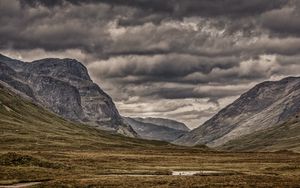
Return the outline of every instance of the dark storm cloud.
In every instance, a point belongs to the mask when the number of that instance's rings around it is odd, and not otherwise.
[[[273,9],[278,8],[286,4],[288,2],[285,0],[250,0],[252,1],[246,0],[163,0],[165,1],[157,0],[23,0],[21,1],[33,6],[40,5],[48,6],[52,7],[56,5],[62,5],[65,1],[74,4],[79,5],[83,3],[105,3],[116,6],[121,6],[119,5],[135,7],[155,12],[164,12],[168,13],[172,15],[185,16],[193,16],[197,15],[204,16],[232,15],[252,15],[264,12]]]
[[[250,60],[244,60],[241,58],[232,56],[216,57],[203,57],[187,55],[170,54],[168,55],[160,55],[144,57],[127,57],[111,58],[101,62],[97,62],[90,65],[89,66],[95,76],[102,78],[117,80],[117,82],[124,84],[142,84],[154,82],[163,82],[194,84],[194,85],[212,82],[222,83],[224,84],[241,82],[244,80],[253,81],[253,80],[266,78],[276,73],[277,69],[276,62],[273,62],[274,60],[262,57],[257,57]]]
[[[84,11],[79,7],[58,7],[50,10],[42,7],[35,8],[25,7],[21,7],[17,1],[7,1],[5,0],[0,2],[0,23],[2,26],[0,29],[0,48],[4,49],[9,48],[21,50],[24,49],[36,49],[40,48],[49,51],[55,51],[71,49],[80,49],[89,53],[93,53],[97,52],[100,57],[105,44],[109,43],[110,39],[106,31],[101,28],[111,17],[107,13],[111,12],[109,7],[102,6],[100,5],[95,7],[91,6],[87,6]],[[101,11],[101,13],[96,13],[97,11]],[[100,18],[102,20],[94,21]]]
[[[163,114],[167,117],[174,117],[179,116],[183,120],[193,119],[193,124],[201,116],[207,117],[229,103],[237,96],[248,89],[254,84],[269,79],[276,79],[290,75],[298,75],[300,71],[300,11],[299,0],[84,0],[0,0],[0,50],[9,53],[32,58],[68,54],[69,58],[79,57],[83,59],[94,80],[117,101],[122,113],[128,114],[157,115]]]
[[[181,57],[176,55],[176,56],[168,58],[162,57],[162,60],[157,62],[157,63],[140,66],[136,64],[137,62],[125,67],[122,69],[114,70],[117,72],[111,72],[112,74],[106,76],[109,77],[118,77],[131,76],[129,75],[136,76],[144,76],[146,75],[152,77],[158,77],[159,79],[163,79],[183,77],[195,72],[208,73],[214,68],[227,69],[233,67],[238,61],[234,58],[226,57],[218,59],[217,58],[213,59],[209,58],[198,58],[194,62],[193,60],[189,60],[187,56]]]
[[[211,87],[210,90],[204,90],[192,88],[193,87],[187,88],[182,88],[178,87],[176,88],[162,88],[152,91],[147,94],[150,96],[155,96],[159,98],[172,99],[176,99],[195,98],[208,98],[212,101],[217,101],[217,99],[236,95],[240,94],[245,89],[233,89],[231,88],[230,90],[222,88],[220,89]]]
[[[273,32],[284,35],[300,35],[300,6],[298,7],[289,7],[281,9],[275,10],[270,11],[263,14],[261,20],[262,18],[262,22],[263,26],[267,28]]]
[[[267,43],[261,46],[232,46],[232,40],[229,40],[234,32],[243,31],[243,35],[251,37],[259,34],[247,33],[254,30],[255,20],[247,18],[239,18],[248,12],[250,17],[262,12],[271,11],[276,8],[283,6],[285,1],[242,1],[230,0],[213,2],[208,0],[198,1],[140,1],[136,0],[126,1],[103,1],[58,0],[50,1],[28,0],[26,1],[19,1],[36,7],[35,8],[25,7],[12,9],[7,4],[15,4],[15,1],[1,2],[1,17],[0,22],[3,27],[0,28],[0,32],[1,36],[6,36],[0,38],[2,48],[10,47],[16,49],[31,49],[40,48],[52,51],[70,49],[80,49],[86,52],[102,58],[107,58],[111,56],[130,55],[144,55],[167,54],[171,53],[200,55],[209,56],[239,56],[247,50],[249,53],[258,54],[262,51],[266,53],[279,53],[285,49],[279,48],[273,44],[265,46]],[[216,29],[225,29],[223,38],[211,36],[209,32],[205,33],[197,31],[188,31],[177,28],[170,27],[160,23],[159,28],[142,25],[138,32],[130,32],[130,26],[127,33],[123,34],[123,39],[118,39],[118,42],[113,41],[106,27],[109,22],[116,19],[117,23],[126,26],[149,23],[159,23],[161,19],[168,20],[176,19],[175,15],[179,13],[185,17],[191,16],[192,8],[196,9],[195,16],[203,16],[202,14],[213,17],[220,15],[226,15],[234,14],[238,15],[239,19],[235,20],[220,18],[202,23],[198,27],[208,24]],[[287,53],[297,53],[299,48],[292,48],[295,50],[287,49]],[[53,8],[49,10],[39,6],[39,4]],[[162,41],[166,44],[154,46]],[[75,7],[65,3],[68,2],[75,5]],[[119,7],[125,5],[132,8]],[[230,48],[223,48],[223,46],[231,46]]]
[[[62,6],[67,3],[70,3],[79,6],[83,4],[98,3],[104,3],[113,7],[120,6],[126,6],[138,9],[132,17],[124,17],[119,19],[118,24],[124,26],[141,25],[148,22],[159,24],[162,20],[169,19],[181,19],[185,17],[195,16],[210,17],[228,16],[231,18],[238,18],[234,20],[236,22],[243,17],[254,16],[265,12],[271,10],[277,9],[289,3],[287,0],[251,0],[253,1],[245,0],[163,0],[165,1],[157,0],[19,0],[24,5],[37,6],[41,5],[52,8],[56,6]],[[241,26],[245,29],[250,26],[244,23],[238,23],[237,25]],[[232,23],[233,27],[230,28],[234,30],[234,23]]]

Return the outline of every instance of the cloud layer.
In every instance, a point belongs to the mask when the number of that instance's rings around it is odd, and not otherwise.
[[[85,63],[94,80],[113,97],[122,114],[129,116],[145,116],[168,117],[183,121],[191,127],[196,127],[241,94],[257,83],[265,80],[276,79],[291,75],[298,75],[300,71],[300,13],[300,3],[296,0],[167,0],[85,0],[1,0],[0,5],[0,47],[1,53],[28,61],[45,57],[67,57],[76,58]]]

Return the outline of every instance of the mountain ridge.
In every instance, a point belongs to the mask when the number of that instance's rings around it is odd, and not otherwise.
[[[162,118],[147,117],[147,118],[136,117],[134,119],[141,122],[155,124],[161,126],[170,128],[183,131],[190,131],[190,129],[183,123],[172,119]]]
[[[188,132],[186,127],[186,130],[181,130],[185,128],[180,126],[186,125],[183,125],[185,124],[173,120],[158,118],[144,119],[146,118],[136,118],[124,117],[125,121],[143,138],[149,140],[155,140],[171,142],[183,135],[183,134]],[[170,123],[168,124],[164,123],[166,122]]]
[[[190,145],[205,144],[211,147],[219,147],[229,141],[245,135],[279,125],[300,111],[300,77],[288,77],[278,81],[268,81],[258,84],[248,91],[240,96],[238,99],[221,110],[214,116],[199,127],[184,135],[180,138],[174,141],[175,144]]]

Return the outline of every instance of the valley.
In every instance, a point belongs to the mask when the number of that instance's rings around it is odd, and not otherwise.
[[[300,154],[286,151],[281,151],[270,153],[243,153],[221,152],[202,146],[189,147],[179,146],[160,141],[150,141],[126,137],[97,129],[81,124],[69,122],[35,104],[16,95],[1,85],[0,124],[1,128],[0,157],[0,185],[9,185],[28,182],[42,182],[32,187],[157,187],[207,187],[211,186],[220,187],[228,186],[233,187],[290,187],[300,185]],[[191,176],[172,176],[172,171],[218,171],[231,172],[226,174],[198,174]]]
[[[216,188],[300,188],[300,0],[101,0],[0,0],[0,188]]]

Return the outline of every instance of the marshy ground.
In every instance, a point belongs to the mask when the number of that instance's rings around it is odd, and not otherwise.
[[[300,185],[300,155],[286,152],[270,153],[229,153],[207,152],[195,149],[168,149],[167,147],[153,150],[132,148],[92,151],[51,151],[47,150],[39,151],[21,151],[8,153],[1,151],[0,182],[3,185],[25,182],[42,182],[39,184],[33,185],[33,187],[109,187],[216,187],[296,187]],[[191,176],[172,176],[172,171],[221,171],[227,173],[205,174],[198,174]],[[8,159],[7,155],[14,156],[13,160]]]

